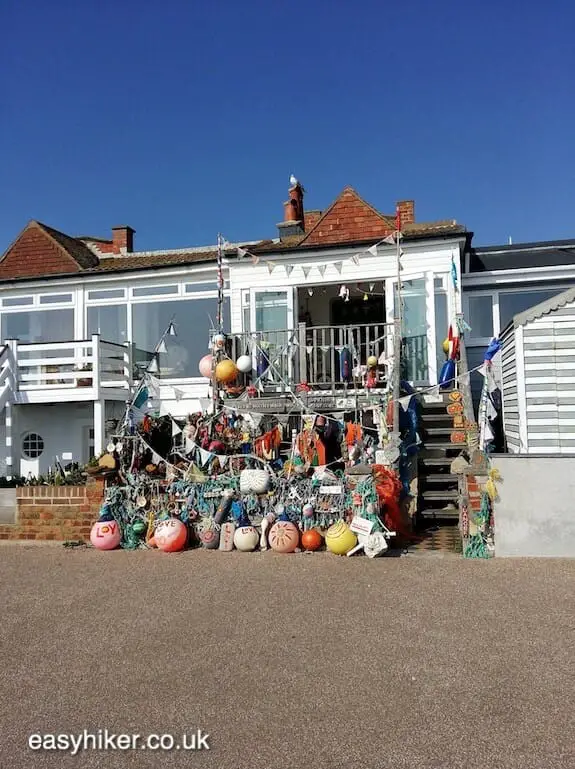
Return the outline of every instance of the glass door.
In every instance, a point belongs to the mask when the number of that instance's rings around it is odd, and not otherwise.
[[[437,340],[440,335],[442,339],[447,332],[443,329],[436,330],[435,276],[433,272],[411,273],[403,278],[401,286],[402,316],[402,352],[401,356],[402,378],[416,386],[423,386],[436,384],[438,380]],[[386,290],[387,322],[393,324],[397,297],[397,281],[393,279],[386,282]]]
[[[298,331],[294,328],[294,309],[293,288],[285,289],[280,287],[267,289],[250,289],[250,317],[251,335],[254,342],[254,366],[257,376],[282,387],[289,383],[293,369],[293,358],[297,351],[297,346],[292,344]]]

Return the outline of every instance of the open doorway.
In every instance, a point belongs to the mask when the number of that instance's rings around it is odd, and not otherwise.
[[[349,286],[349,296],[347,301],[340,297],[340,284],[333,284],[320,286],[298,287],[298,322],[305,323],[309,327],[337,327],[348,326],[381,325],[385,323],[385,302],[384,293],[379,283],[379,291],[369,292],[369,285],[361,285]]]

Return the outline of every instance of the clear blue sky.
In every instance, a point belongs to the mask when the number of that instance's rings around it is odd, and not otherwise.
[[[392,212],[395,200],[414,197],[419,221],[454,217],[474,232],[477,245],[575,236],[575,8],[571,2],[428,0],[405,2],[334,0],[161,0],[1,0],[0,5],[0,123],[1,159],[0,252],[8,245],[31,217],[73,234],[109,235],[111,225],[129,224],[137,230],[136,243],[139,250],[212,244],[219,230],[230,240],[275,236],[291,171],[304,183],[307,208],[325,208],[348,183],[383,212]]]

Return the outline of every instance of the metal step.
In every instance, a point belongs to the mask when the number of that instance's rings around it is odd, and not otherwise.
[[[418,515],[424,518],[434,518],[439,520],[444,519],[459,519],[459,511],[456,509],[447,509],[447,510],[431,508],[425,508],[425,509],[418,511]]]
[[[458,429],[451,425],[449,426],[433,427],[425,428],[426,433],[431,436],[438,436],[444,434],[451,434],[453,431]]]
[[[446,413],[429,413],[423,412],[421,416],[421,421],[425,423],[426,422],[438,422],[445,421],[451,424],[453,423],[453,416]]]
[[[428,484],[453,483],[458,483],[458,476],[454,474],[446,473],[437,473],[437,472],[432,475],[426,475],[423,473],[419,472],[419,479],[423,481]]]
[[[420,495],[423,499],[428,500],[457,500],[459,497],[459,490],[424,490]]]
[[[442,456],[440,457],[420,455],[419,458],[419,466],[425,467],[450,466],[453,461],[455,457],[448,457]]]
[[[438,449],[449,450],[457,450],[461,451],[462,449],[466,448],[466,444],[455,444],[448,441],[434,440],[429,441],[424,441],[422,445],[422,449],[436,450]]]

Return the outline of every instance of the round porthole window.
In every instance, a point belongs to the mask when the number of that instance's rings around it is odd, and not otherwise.
[[[44,452],[44,440],[39,434],[31,432],[25,435],[22,440],[22,453],[25,458],[32,459],[38,458]]]

